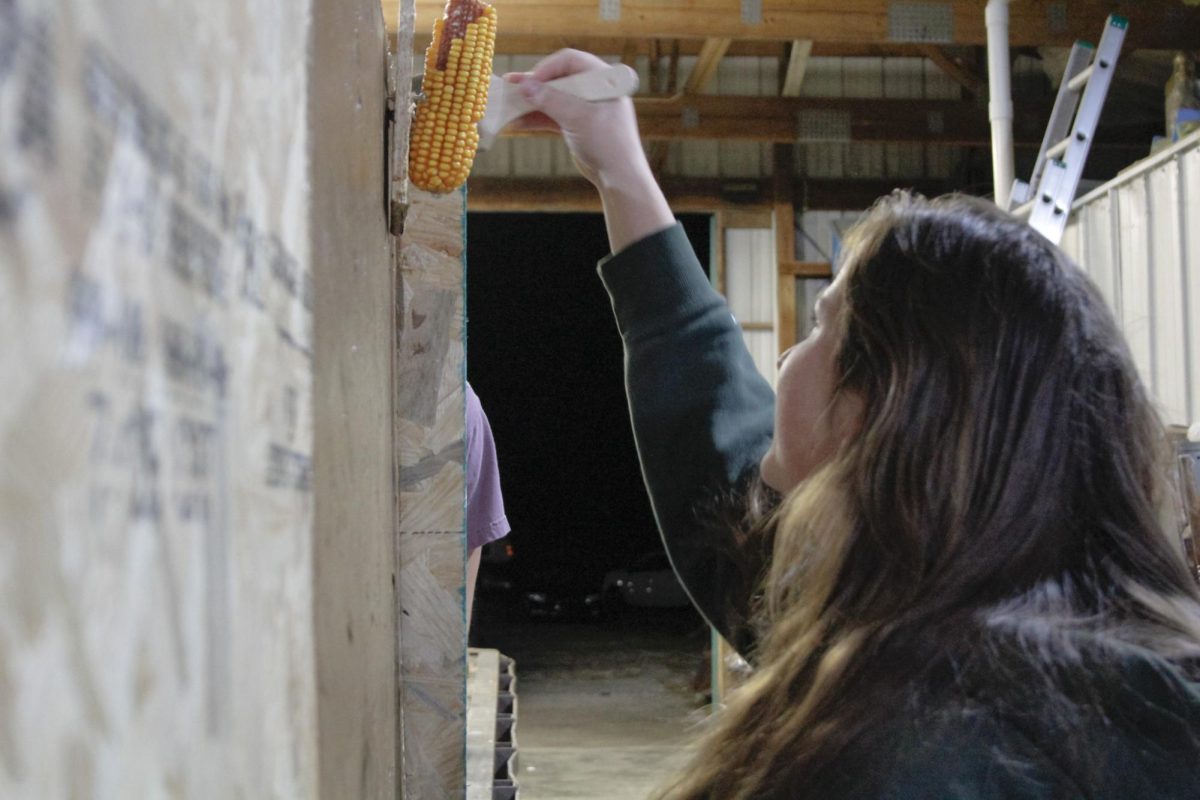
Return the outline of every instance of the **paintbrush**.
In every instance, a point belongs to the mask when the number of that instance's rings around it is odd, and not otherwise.
[[[586,101],[595,102],[615,99],[633,94],[637,89],[639,82],[637,73],[627,65],[619,63],[613,65],[586,71],[546,82],[547,86],[576,96]],[[478,124],[479,150],[487,150],[492,146],[501,130],[512,121],[536,109],[527,102],[518,85],[492,75],[490,81],[485,115]]]

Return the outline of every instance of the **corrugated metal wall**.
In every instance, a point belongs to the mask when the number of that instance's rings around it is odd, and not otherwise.
[[[960,99],[962,88],[927,59],[914,57],[813,57],[810,62],[800,96],[831,97],[942,99]],[[814,143],[798,145],[796,160],[798,174],[816,178],[948,177],[954,165],[961,156],[961,148],[911,143],[887,144],[849,142],[845,143]]]
[[[1200,421],[1200,274],[1196,273],[1200,257],[1200,132],[1166,152],[1147,159],[1078,201],[1061,245],[1095,280],[1119,319],[1143,378],[1152,392],[1166,423],[1183,425]]]
[[[665,172],[669,174],[691,177],[760,177],[771,173],[770,144],[749,142],[726,142],[690,140],[671,143]],[[778,59],[747,57],[725,57],[721,62],[704,94],[718,94],[760,96],[778,94]],[[679,75],[686,79],[693,69],[696,61],[695,57],[686,56],[679,59]]]

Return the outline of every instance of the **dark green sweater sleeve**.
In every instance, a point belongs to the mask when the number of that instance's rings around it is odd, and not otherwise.
[[[684,587],[707,620],[744,654],[754,644],[746,620],[752,586],[735,553],[730,527],[713,518],[712,511],[755,471],[772,438],[774,395],[745,348],[742,332],[723,298],[713,289],[679,224],[641,240],[599,263],[599,274],[609,293],[624,346],[626,385],[634,434],[644,478],[667,553]]]

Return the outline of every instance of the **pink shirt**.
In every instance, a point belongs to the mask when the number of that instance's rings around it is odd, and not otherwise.
[[[466,386],[466,438],[467,528],[468,553],[507,534],[511,529],[505,515],[494,442],[489,423],[478,398],[468,382]]]

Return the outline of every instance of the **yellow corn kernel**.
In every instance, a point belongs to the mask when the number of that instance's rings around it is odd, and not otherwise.
[[[479,0],[449,0],[443,17],[435,21],[432,41],[426,53],[423,94],[414,111],[410,139],[409,178],[416,187],[433,192],[449,192],[466,181],[478,146],[477,124],[485,113],[496,31],[496,15],[493,7]]]

